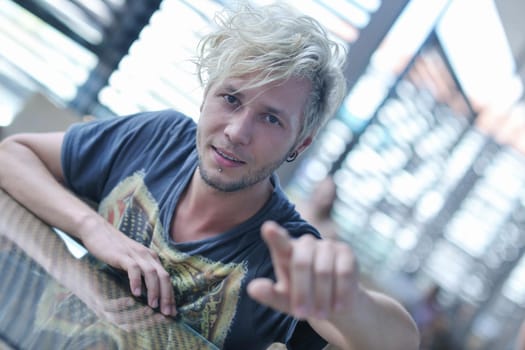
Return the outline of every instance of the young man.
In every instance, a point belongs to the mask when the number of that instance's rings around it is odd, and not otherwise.
[[[198,72],[205,89],[198,126],[180,113],[168,110],[75,125],[66,133],[16,135],[4,141],[0,148],[0,186],[48,223],[79,238],[91,254],[106,263],[127,273],[132,293],[137,296],[146,291],[149,305],[167,315],[177,315],[221,349],[263,349],[273,342],[283,342],[293,349],[321,349],[326,342],[345,349],[418,349],[418,336],[414,324],[404,309],[391,299],[364,289],[359,284],[358,266],[350,249],[345,243],[321,240],[317,231],[301,219],[283,193],[273,172],[285,161],[293,161],[311,142],[317,130],[339,105],[344,94],[341,53],[314,19],[298,15],[286,7],[277,5],[257,8],[243,6],[228,17],[218,17],[218,30],[203,39],[199,49]],[[99,203],[97,215],[78,196]]]

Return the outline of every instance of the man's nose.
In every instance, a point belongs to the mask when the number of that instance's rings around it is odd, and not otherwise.
[[[252,111],[248,108],[243,108],[242,110],[238,110],[232,113],[232,115],[224,131],[225,134],[229,139],[232,143],[246,145],[250,143],[253,135],[253,131],[255,118]]]

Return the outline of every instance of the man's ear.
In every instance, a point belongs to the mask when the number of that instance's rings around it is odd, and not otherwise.
[[[297,153],[298,154],[302,153],[308,146],[310,146],[313,140],[313,137],[314,136],[310,135],[306,137],[295,149]]]

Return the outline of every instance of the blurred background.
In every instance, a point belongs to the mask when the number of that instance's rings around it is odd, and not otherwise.
[[[525,3],[520,0],[297,0],[286,2],[323,23],[333,37],[348,47],[347,76],[349,91],[343,105],[320,132],[315,144],[297,160],[280,170],[281,180],[291,197],[299,201],[307,198],[318,182],[330,175],[336,184],[336,197],[331,213],[340,238],[353,245],[366,283],[391,295],[407,306],[423,332],[422,349],[513,349],[521,322],[525,319],[525,104],[523,86],[525,79],[525,32],[522,21]],[[202,94],[192,61],[199,38],[211,29],[214,12],[233,4],[228,0],[0,0],[0,138],[21,131],[63,130],[71,123],[93,118],[109,118],[147,110],[175,108],[197,119]]]

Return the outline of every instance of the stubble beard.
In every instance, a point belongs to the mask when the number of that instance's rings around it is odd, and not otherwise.
[[[281,159],[262,168],[253,170],[247,174],[243,175],[240,179],[228,182],[222,180],[217,176],[212,176],[220,171],[217,169],[206,169],[202,163],[201,157],[199,154],[199,160],[198,167],[201,178],[207,185],[216,190],[223,192],[234,192],[242,190],[252,186],[268,178],[284,162],[286,158]],[[224,172],[220,173],[224,175]]]

